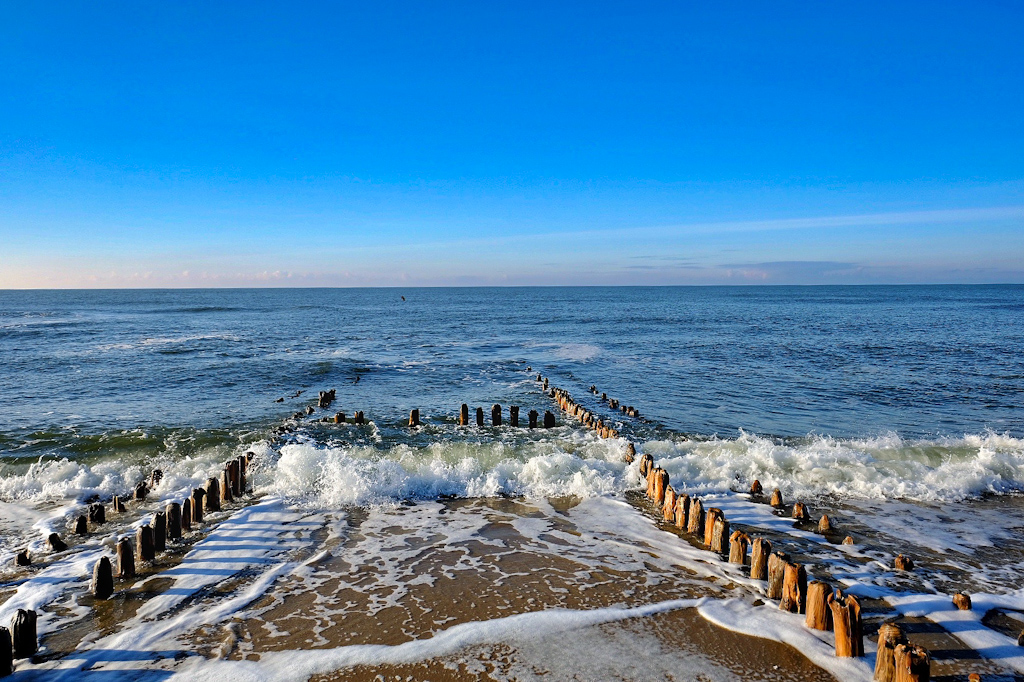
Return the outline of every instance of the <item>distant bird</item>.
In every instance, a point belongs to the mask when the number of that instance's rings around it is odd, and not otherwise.
[[[406,300],[404,296],[401,296],[401,300],[403,301],[407,301]]]

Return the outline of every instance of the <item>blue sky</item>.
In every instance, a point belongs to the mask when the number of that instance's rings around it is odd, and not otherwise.
[[[499,284],[628,284],[1024,282],[1024,6],[1016,2],[840,3],[107,3],[0,3],[0,287],[301,286]]]

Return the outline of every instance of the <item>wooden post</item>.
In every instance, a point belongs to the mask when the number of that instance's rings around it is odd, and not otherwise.
[[[244,454],[237,457],[238,466],[237,489],[235,492],[236,497],[241,498],[246,493],[247,487],[247,473],[248,459]]]
[[[896,671],[895,682],[928,682],[930,678],[930,656],[928,651],[922,647],[910,644],[898,644],[894,651],[894,660]]]
[[[627,463],[632,463],[637,455],[635,446],[632,442],[628,442],[626,448],[626,453],[624,458]]]
[[[139,527],[136,532],[136,545],[140,561],[145,561],[152,562],[155,557],[155,551],[153,533],[152,528],[147,524]]]
[[[842,542],[843,545],[854,545],[855,543],[854,538],[851,537],[853,536],[846,536]]]
[[[671,486],[667,486],[665,493],[665,500],[662,508],[663,514],[663,520],[667,522],[673,522],[675,518],[677,500],[677,496],[674,490]]]
[[[894,566],[897,570],[906,571],[910,571],[914,569],[914,563],[911,557],[900,554],[894,559]]]
[[[129,579],[135,577],[135,565],[133,548],[131,541],[127,538],[122,538],[117,544],[116,549],[118,564],[118,576],[122,579]]]
[[[806,571],[803,565],[795,563],[787,563],[784,572],[782,595],[780,603],[780,609],[794,613],[805,613],[806,609],[807,580]]]
[[[702,501],[697,498],[691,498],[688,521],[687,532],[694,535],[701,533],[705,522],[705,515]]]
[[[204,504],[204,499],[206,495],[206,490],[202,488],[194,488],[192,494],[191,504],[192,514],[192,520],[193,524],[197,524],[202,523],[204,516],[203,512]]]
[[[0,627],[0,678],[8,676],[13,673],[13,642],[11,633],[9,629],[5,627]]]
[[[664,505],[666,490],[669,484],[669,475],[664,469],[657,467],[652,474],[653,481],[652,488],[652,494],[651,498],[657,506]]]
[[[763,488],[759,480],[755,479],[752,484],[750,490],[750,494],[753,496],[759,496],[763,495]]]
[[[828,601],[832,612],[835,636],[836,657],[860,657],[864,656],[860,608],[859,602],[851,595],[844,596],[838,589],[834,594],[829,595]]]
[[[139,501],[143,501],[147,497],[149,490],[147,485],[145,481],[141,481],[135,486],[133,494],[135,500]]]
[[[110,597],[114,590],[112,566],[108,557],[104,556],[98,560],[94,566],[91,590],[93,596],[99,599],[106,599]]]
[[[780,509],[784,507],[784,503],[782,495],[780,490],[777,487],[773,492],[770,499],[770,505],[774,508]]]
[[[346,422],[346,414],[343,412],[338,412],[334,417],[334,424],[342,424]]]
[[[641,476],[646,479],[653,468],[653,456],[648,453],[644,453],[641,457],[639,465],[639,472]]]
[[[972,610],[972,603],[970,595],[964,592],[959,592],[953,595],[952,602],[959,610]]]
[[[19,551],[16,555],[15,560],[15,565],[20,566],[30,566],[32,562],[27,548]]]
[[[757,580],[767,580],[768,574],[767,566],[769,557],[772,550],[772,545],[770,541],[764,538],[758,537],[753,540],[752,545],[750,567],[751,565],[750,578]]]
[[[90,505],[88,509],[89,513],[89,521],[94,525],[100,525],[105,523],[105,508],[103,504],[99,503],[95,503]]]
[[[874,681],[879,682],[895,682],[896,678],[895,660],[894,656],[896,647],[907,642],[906,638],[902,630],[898,625],[891,623],[886,623],[881,625],[878,631],[878,643],[876,661],[874,672]]]
[[[554,428],[556,425],[556,421],[554,415],[549,411],[545,411],[544,416],[544,428]]]
[[[68,548],[67,544],[62,540],[57,533],[50,533],[47,539],[47,546],[50,552],[61,552],[67,550]]]
[[[828,603],[828,599],[832,594],[832,588],[830,584],[824,581],[815,580],[809,583],[807,592],[806,607],[806,616],[805,623],[808,628],[825,631],[832,629],[831,616],[831,610]]]
[[[221,510],[221,499],[219,481],[215,478],[208,478],[206,484],[205,511],[215,512]]]
[[[530,410],[528,414],[528,428],[533,429],[537,428],[538,418],[538,412],[535,410]]]
[[[809,512],[807,510],[805,506],[801,501],[794,504],[792,514],[792,518],[800,522],[805,522],[810,520]]]
[[[354,424],[361,425],[365,424],[365,416],[363,411],[356,411],[354,419]]]
[[[723,516],[721,509],[712,507],[708,509],[705,516],[703,544],[709,547],[711,546],[714,533],[714,525],[717,518]]]
[[[154,514],[152,525],[154,530],[154,549],[158,552],[162,552],[166,550],[166,514],[163,512],[158,512]]]
[[[514,428],[519,428],[519,406],[514,405],[509,407],[509,412],[510,426]]]
[[[13,659],[29,658],[38,651],[37,627],[37,615],[34,610],[18,609],[12,621]]]
[[[192,528],[192,517],[193,519],[192,510],[193,507],[192,502],[192,498],[185,498],[181,505],[181,527],[182,533],[191,532]]]
[[[220,478],[220,487],[222,491],[223,502],[227,503],[233,501],[233,497],[231,480],[230,467],[226,466]]]
[[[182,529],[181,524],[181,505],[176,502],[168,502],[165,508],[166,520],[166,535],[168,540],[176,540],[181,538]]]
[[[685,531],[688,525],[690,498],[688,494],[684,494],[677,497],[675,508],[675,523],[676,527]]]
[[[750,537],[738,530],[733,532],[730,537],[730,542],[729,563],[742,565],[746,563],[747,550],[750,542]]]
[[[112,499],[112,508],[115,513],[124,513],[126,510],[124,503],[121,500],[119,496],[115,495]]]
[[[86,515],[80,515],[77,519],[74,532],[78,535],[86,535],[88,532],[88,526],[87,519]]]
[[[818,532],[822,534],[829,534],[832,530],[832,525],[830,520],[827,515],[822,515],[817,528]]]
[[[710,547],[711,551],[720,554],[728,553],[729,549],[728,545],[730,534],[730,527],[728,522],[725,518],[724,513],[721,513],[715,520]]]
[[[491,410],[491,420],[493,426],[502,426],[502,408],[500,404],[493,404]]]
[[[772,599],[781,599],[783,594],[784,573],[789,559],[788,555],[779,551],[772,553],[769,557],[767,565],[768,577],[768,585],[767,596]]]
[[[478,427],[484,427],[484,415],[482,407],[476,407],[476,422]]]

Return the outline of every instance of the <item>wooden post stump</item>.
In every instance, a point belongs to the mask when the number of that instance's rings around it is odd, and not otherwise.
[[[94,525],[100,525],[105,523],[105,508],[103,504],[99,503],[95,503],[90,505],[88,509],[89,515],[89,521]]]
[[[826,534],[830,533],[833,529],[830,519],[827,515],[822,515],[822,517],[820,518],[817,530],[821,534]]]
[[[15,560],[15,565],[20,566],[31,566],[31,558],[27,549],[24,549],[19,551],[16,555]]]
[[[482,407],[477,407],[475,412],[476,418],[476,424],[479,428],[484,426],[484,415]]]
[[[549,411],[545,411],[543,424],[545,428],[554,428],[556,425],[556,420],[553,414]]]
[[[215,512],[221,510],[221,499],[219,481],[215,478],[208,478],[206,484],[205,511]]]
[[[805,522],[810,520],[809,513],[803,503],[798,502],[793,505],[792,518],[800,522]]]
[[[166,522],[166,535],[168,540],[177,540],[181,538],[182,531],[181,520],[181,505],[176,502],[170,502],[165,506]]]
[[[543,383],[543,391],[547,391],[549,387],[549,382],[547,378],[544,378]]]
[[[685,531],[687,527],[689,514],[690,498],[688,494],[684,494],[677,497],[675,513],[675,523],[676,527]]]
[[[639,468],[640,476],[646,479],[653,468],[653,457],[649,453],[645,453],[640,457]]]
[[[702,501],[697,498],[691,498],[687,530],[688,534],[697,535],[702,532],[705,522],[705,514]]]
[[[677,500],[677,496],[674,490],[671,486],[667,486],[665,493],[665,499],[662,507],[663,515],[663,520],[669,522],[673,522],[675,518]]]
[[[880,626],[878,633],[878,643],[876,661],[874,672],[874,681],[879,682],[895,682],[896,678],[895,660],[894,656],[896,647],[907,642],[906,638],[902,630],[897,624],[885,623]]]
[[[850,536],[846,536],[842,542],[843,545],[854,545],[855,543],[854,539]]]
[[[150,491],[145,481],[140,481],[135,487],[133,492],[133,496],[135,500],[140,501],[144,501]]]
[[[112,499],[112,508],[115,513],[124,513],[126,510],[124,503],[121,500],[119,496],[115,495]]]
[[[859,602],[851,595],[844,596],[838,589],[834,594],[829,595],[828,601],[832,612],[836,654],[837,657],[860,657],[864,655],[860,607]]]
[[[246,493],[247,487],[247,469],[248,461],[246,455],[241,455],[237,458],[238,466],[237,489],[235,492],[235,496],[241,498]]]
[[[528,428],[533,429],[537,428],[538,420],[538,412],[535,410],[530,410],[528,414]]]
[[[222,491],[222,499],[225,503],[233,501],[233,496],[230,470],[230,466],[225,468],[220,479],[220,488]]]
[[[182,533],[191,532],[192,528],[192,520],[193,516],[192,511],[193,506],[191,498],[185,498],[181,505],[181,527]]]
[[[13,642],[11,633],[9,629],[5,627],[0,627],[0,677],[5,677],[11,675],[14,669],[13,664]]]
[[[960,610],[972,610],[972,603],[970,595],[964,592],[959,592],[953,595],[952,603]]]
[[[61,552],[68,549],[68,545],[61,539],[57,533],[50,533],[47,539],[47,547],[52,552]]]
[[[74,532],[78,535],[84,535],[88,534],[88,528],[87,517],[84,515],[80,515],[77,519]]]
[[[166,550],[166,532],[167,528],[165,512],[158,512],[154,514],[152,525],[154,532],[154,549],[158,552],[162,552]]]
[[[204,499],[207,494],[205,488],[195,488],[192,493],[191,502],[192,520],[193,524],[198,524],[202,522],[204,517],[203,511],[204,505]]]
[[[718,554],[726,554],[729,550],[728,546],[730,534],[730,525],[722,512],[715,520],[712,535],[712,541],[710,545],[710,550]]]
[[[418,409],[411,409],[410,413],[408,425],[410,427],[416,427],[420,426],[420,417]]]
[[[106,599],[110,597],[114,590],[114,584],[112,566],[108,557],[104,556],[99,559],[94,566],[91,588],[91,592],[93,596],[99,599]]]
[[[356,411],[354,418],[354,424],[361,425],[365,424],[365,416],[363,411]]]
[[[910,571],[914,569],[914,563],[911,557],[900,554],[894,559],[894,566],[897,570],[906,571]]]
[[[626,448],[626,453],[624,458],[627,463],[632,463],[634,460],[637,453],[635,446],[632,442],[628,442]]]
[[[519,406],[513,406],[515,405],[509,407],[509,414],[510,426],[514,428],[519,428]]]
[[[346,414],[343,412],[337,412],[334,417],[334,424],[342,424],[346,422]]]
[[[29,658],[38,651],[37,627],[37,615],[34,610],[18,609],[12,621],[13,659]]]
[[[722,509],[712,507],[707,510],[705,515],[703,544],[708,547],[711,546],[714,533],[714,526],[715,522],[719,517],[723,517]]]
[[[754,496],[759,496],[763,495],[763,489],[762,485],[759,480],[755,479],[752,484],[750,490],[750,494]]]
[[[774,508],[780,509],[784,507],[784,503],[782,495],[780,490],[777,487],[773,492],[770,499],[770,505]]]
[[[730,544],[729,559],[729,563],[743,565],[746,563],[747,550],[750,542],[750,537],[738,530],[731,533],[729,540]]]
[[[669,484],[669,474],[664,469],[657,467],[652,473],[652,477],[651,498],[656,505],[660,506],[664,504],[666,490]]]
[[[832,630],[831,610],[828,603],[828,599],[832,594],[832,588],[830,584],[824,581],[815,580],[809,583],[807,590],[805,623],[808,628],[825,631]]]
[[[770,541],[764,538],[758,537],[753,540],[752,544],[750,565],[751,567],[750,578],[757,580],[767,580],[768,576],[768,559],[772,551],[772,545]]]
[[[155,557],[155,548],[152,527],[145,523],[136,530],[136,546],[140,561],[145,561],[152,562]]]
[[[493,426],[502,426],[502,409],[500,404],[494,404],[491,409],[491,418]]]
[[[780,609],[794,613],[805,613],[806,609],[807,580],[806,571],[803,565],[796,563],[786,563],[784,570]]]
[[[135,575],[135,568],[134,553],[131,541],[127,538],[122,538],[117,544],[116,549],[118,564],[118,577],[122,579],[132,579]]]
[[[895,648],[894,655],[896,674],[896,682],[928,682],[930,678],[930,656],[928,651],[922,647],[910,644],[900,644]]]

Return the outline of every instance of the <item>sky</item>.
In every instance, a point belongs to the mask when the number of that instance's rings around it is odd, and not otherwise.
[[[754,3],[448,2],[414,3],[0,2],[0,288],[706,284],[1024,283],[1024,5],[1018,2]]]

